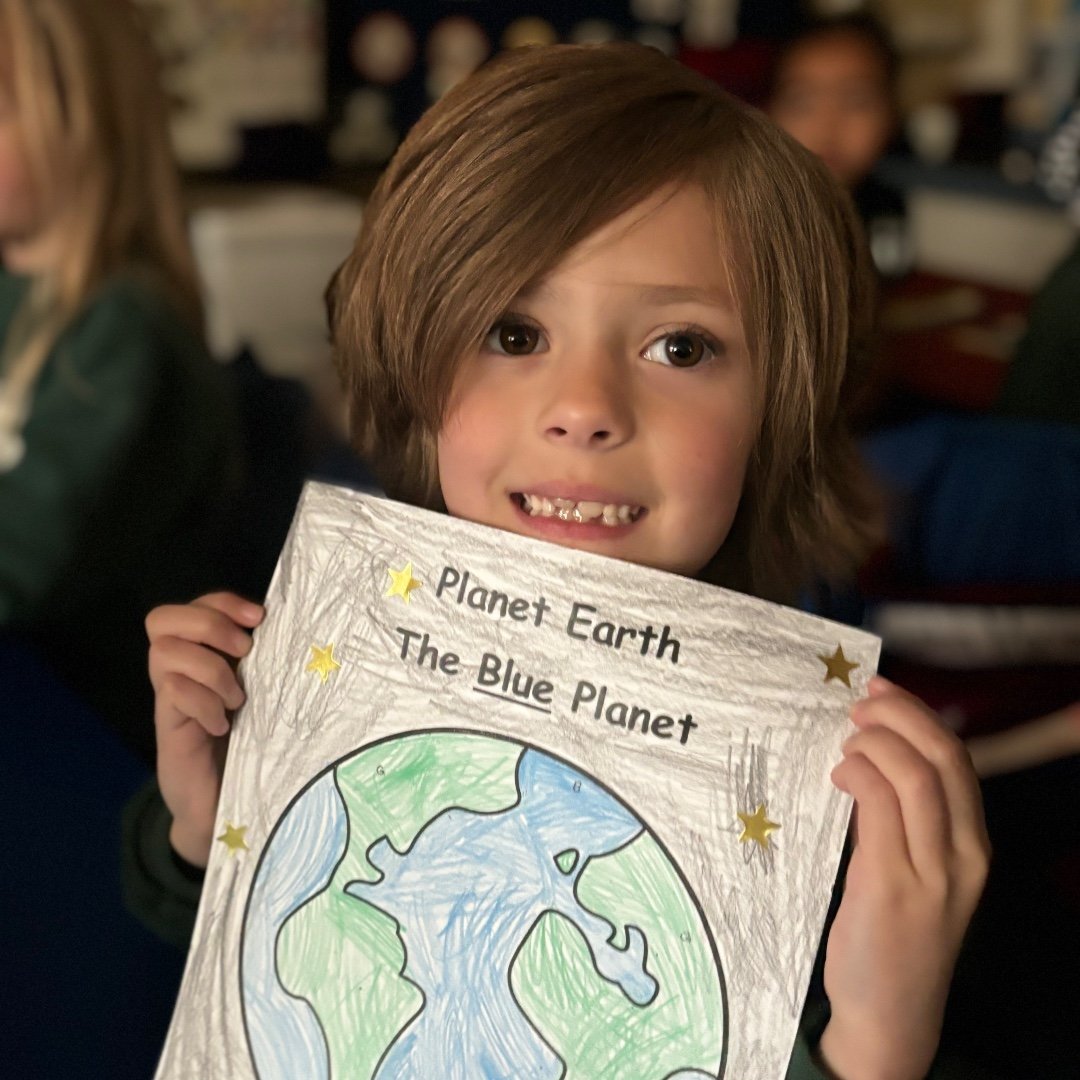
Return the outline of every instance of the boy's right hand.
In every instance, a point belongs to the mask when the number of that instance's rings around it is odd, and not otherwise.
[[[165,605],[152,610],[145,621],[150,644],[149,673],[155,692],[155,723],[157,743],[157,777],[162,796],[173,817],[169,840],[179,856],[196,866],[205,866],[209,857],[232,712],[246,699],[234,669],[235,661],[248,654],[252,643],[250,631],[264,619],[264,608],[230,593],[213,593],[185,605]]]

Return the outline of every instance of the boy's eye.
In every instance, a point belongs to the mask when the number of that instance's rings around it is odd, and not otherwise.
[[[496,352],[512,356],[527,355],[536,351],[541,339],[540,331],[532,325],[519,321],[504,320],[491,328],[485,341],[485,346]]]
[[[702,334],[691,330],[682,330],[665,334],[650,344],[642,354],[646,359],[676,367],[689,368],[714,358],[719,354],[721,347]]]

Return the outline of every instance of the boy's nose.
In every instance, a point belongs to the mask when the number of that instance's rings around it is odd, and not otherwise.
[[[576,448],[589,449],[610,449],[622,444],[633,434],[634,418],[627,372],[620,373],[612,358],[578,354],[552,372],[552,384],[547,401],[540,413],[540,429],[546,439]]]

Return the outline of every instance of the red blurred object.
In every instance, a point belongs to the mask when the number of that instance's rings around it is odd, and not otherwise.
[[[888,284],[882,291],[886,328],[882,336],[881,380],[890,388],[914,394],[928,402],[975,412],[989,411],[1000,393],[1014,344],[1032,301],[1027,293],[964,281],[918,270],[899,281]],[[940,313],[949,296],[957,296],[959,290],[978,295],[981,310],[970,316],[932,318],[936,310]],[[908,312],[903,328],[887,328],[899,312]],[[925,325],[917,325],[920,306],[925,315]]]
[[[776,49],[775,44],[764,40],[742,39],[725,48],[698,48],[682,43],[678,55],[680,62],[715,82],[728,92],[757,107],[763,107],[767,96],[769,71]]]
[[[1073,701],[1080,700],[1080,667],[1064,665],[1052,665],[1008,668],[955,670],[887,656],[882,660],[882,673],[917,696],[933,709],[951,720],[956,719],[958,731],[964,738],[993,734],[1053,713]]]

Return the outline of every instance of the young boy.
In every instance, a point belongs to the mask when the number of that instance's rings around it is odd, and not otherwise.
[[[607,46],[534,49],[507,55],[452,91],[409,135],[372,196],[357,245],[331,289],[331,321],[336,352],[349,397],[354,440],[393,497],[514,532],[771,596],[786,596],[813,574],[841,574],[856,565],[874,534],[874,521],[843,421],[842,401],[866,317],[865,266],[859,229],[841,192],[814,160],[768,122],[651,49]],[[858,833],[823,972],[832,1014],[814,1008],[790,1076],[913,1077],[924,1076],[935,1054],[952,965],[985,877],[987,854],[978,790],[963,748],[922,705],[881,679],[852,712],[856,727],[833,778],[858,804]],[[245,696],[227,658],[245,656],[263,609],[226,593],[157,610],[148,618],[163,807],[147,802],[134,826],[145,866],[161,874],[144,897],[166,903],[208,858],[231,711]]]

